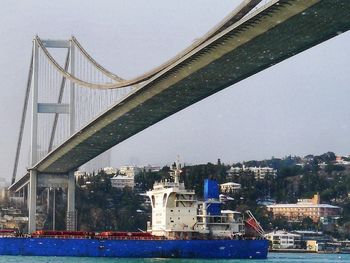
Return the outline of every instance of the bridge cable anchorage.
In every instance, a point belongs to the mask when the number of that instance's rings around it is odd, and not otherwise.
[[[111,83],[94,83],[85,81],[80,79],[63,69],[51,55],[45,47],[39,37],[36,35],[36,39],[40,47],[49,60],[64,77],[75,83],[75,84],[94,89],[116,89],[136,85],[148,80],[165,69],[173,64],[180,59],[184,57],[203,44],[240,20],[263,0],[245,0],[235,9],[221,22],[205,35],[190,46],[168,61],[140,76],[130,80],[125,80],[105,69],[94,60],[82,47],[75,37],[71,39],[78,48],[95,67],[117,82]]]
[[[29,98],[31,87],[32,78],[33,66],[33,49],[32,52],[30,61],[30,65],[28,74],[27,83],[24,101],[22,110],[22,114],[20,127],[19,132],[17,144],[15,159],[13,171],[11,182],[11,185],[15,183],[18,166],[20,153],[21,152],[21,148],[23,137],[25,123],[26,119],[26,115],[28,106]]]

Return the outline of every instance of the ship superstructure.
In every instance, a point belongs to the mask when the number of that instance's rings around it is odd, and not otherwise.
[[[152,190],[148,191],[147,194],[151,200],[152,210],[152,223],[148,221],[148,231],[155,236],[162,236],[168,239],[239,239],[245,232],[245,225],[243,221],[242,214],[236,211],[228,210],[221,211],[221,203],[219,200],[219,189],[216,180],[209,179],[205,180],[204,187],[204,201],[197,200],[194,190],[186,190],[184,183],[180,181],[181,168],[178,161],[175,167],[172,168],[170,173],[173,180],[167,180],[155,183]]]
[[[179,163],[177,163],[176,168],[170,172],[174,180],[172,181],[165,180],[154,184],[153,190],[146,192],[151,201],[152,211],[152,225],[148,221],[148,229],[154,236],[163,236],[169,238],[192,238],[193,234],[199,232],[194,229],[197,223],[197,202],[194,190],[186,190],[184,183],[179,181],[181,171]]]

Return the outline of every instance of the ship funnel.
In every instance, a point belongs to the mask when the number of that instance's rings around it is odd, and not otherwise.
[[[205,179],[204,184],[204,198],[205,202],[207,205],[207,214],[212,215],[220,215],[221,213],[221,204],[219,200],[219,187],[217,181],[212,179]]]

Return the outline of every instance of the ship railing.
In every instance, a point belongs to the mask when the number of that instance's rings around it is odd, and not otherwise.
[[[178,183],[167,181],[158,181],[153,184],[154,189],[155,188],[164,187],[169,187],[167,188],[173,187],[177,187],[181,190],[185,190],[185,184],[182,182]],[[189,191],[191,191],[190,189]]]
[[[119,237],[115,236],[82,236],[62,235],[31,235],[31,238],[47,238],[66,239],[90,239],[109,240],[159,240],[163,239],[163,237],[153,236],[148,236],[150,237],[144,236],[123,236]],[[10,237],[12,236],[8,236],[6,237]]]
[[[86,236],[64,235],[32,235],[29,237],[34,238],[54,238],[59,239],[57,238],[62,239],[91,239],[95,237],[91,236]]]
[[[179,202],[197,202],[197,200],[195,199],[177,199],[174,201]]]
[[[13,237],[18,235],[18,231],[14,229],[0,229],[0,237]]]
[[[153,236],[147,237],[143,236],[137,237],[139,236],[126,236],[120,237],[108,236],[96,236],[95,238],[103,240],[160,240],[164,239],[163,237]]]

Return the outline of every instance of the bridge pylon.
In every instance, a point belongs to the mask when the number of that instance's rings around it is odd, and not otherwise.
[[[38,102],[39,57],[39,45],[36,38],[34,38],[33,43],[32,75],[31,80],[32,103],[31,120],[31,134],[30,157],[30,166],[34,168],[38,160],[38,154],[39,150],[38,143],[38,118],[39,114],[65,114],[69,114],[70,136],[75,132],[75,87],[73,82],[71,82],[69,95],[70,97],[69,104],[65,104],[58,101],[58,103],[48,103]],[[38,180],[41,187],[54,187],[66,185],[68,189],[67,222],[67,230],[76,230],[75,188],[75,183],[74,170],[65,175],[59,174],[52,174],[43,176],[41,173],[33,168],[29,168],[29,174],[30,178],[29,183],[29,193],[28,208],[29,212],[28,223],[28,232],[31,233],[36,231],[36,224],[37,196]],[[66,48],[67,50],[66,68],[67,70],[70,63],[71,74],[74,74],[74,46],[70,40],[41,40],[46,48]],[[49,150],[50,152],[51,144],[54,134],[51,134],[51,140]],[[66,79],[62,79],[62,83],[64,83]],[[59,182],[57,185],[57,179]]]

